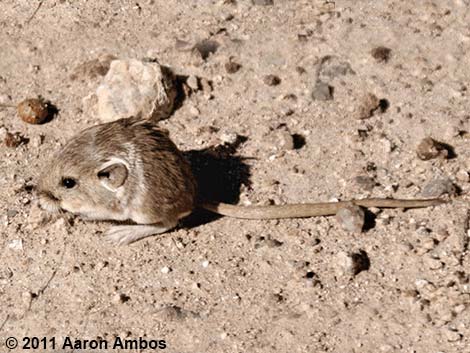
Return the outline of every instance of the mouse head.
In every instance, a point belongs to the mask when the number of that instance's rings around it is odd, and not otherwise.
[[[40,207],[50,212],[66,211],[83,216],[89,219],[120,219],[120,206],[125,194],[125,188],[129,173],[129,166],[126,160],[121,158],[108,156],[90,143],[92,141],[86,132],[73,139],[61,150],[54,156],[41,175],[37,186]]]

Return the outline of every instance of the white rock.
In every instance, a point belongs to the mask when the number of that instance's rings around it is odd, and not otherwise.
[[[16,251],[20,251],[23,250],[23,244],[22,239],[13,239],[8,245],[9,248]]]
[[[11,101],[10,97],[6,94],[0,94],[0,104],[14,104]]]
[[[470,178],[470,176],[468,172],[462,169],[456,173],[456,179],[462,182],[469,182]]]
[[[0,139],[2,142],[5,138],[8,132],[8,130],[4,127],[0,127]]]
[[[356,276],[360,272],[368,270],[370,265],[370,261],[366,253],[362,250],[355,253],[349,253],[341,251],[336,255],[335,260],[335,268],[337,275],[342,276],[352,277]]]
[[[189,112],[192,117],[196,117],[199,116],[200,112],[198,108],[192,105],[190,105],[189,108]]]
[[[129,297],[126,295],[122,293],[117,293],[112,297],[111,301],[115,304],[122,304],[129,300]]]
[[[34,294],[28,291],[23,291],[21,295],[24,305],[25,305],[29,307],[33,298],[34,298]]]
[[[424,279],[418,279],[415,281],[415,285],[417,289],[421,289],[423,288],[430,283],[430,282]]]
[[[224,132],[220,135],[219,139],[224,143],[230,144],[234,144],[237,140],[238,139],[238,135],[236,133],[232,132]]]
[[[113,121],[122,118],[139,115],[143,118],[150,118],[156,120],[160,120],[169,116],[173,110],[174,101],[176,96],[176,89],[174,83],[174,76],[169,69],[162,66],[155,62],[147,62],[134,59],[128,60],[115,60],[111,62],[110,68],[96,92],[98,100],[96,108],[99,118],[105,122]]]
[[[161,268],[160,272],[164,274],[168,274],[171,270],[169,267],[165,266]]]
[[[196,76],[192,75],[188,77],[187,81],[186,81],[188,86],[194,91],[197,91],[199,87],[198,82],[198,80]]]
[[[362,232],[364,225],[365,220],[365,216],[364,212],[362,208],[353,204],[342,207],[342,208],[337,211],[336,218],[339,223],[343,229],[351,233],[358,234]]]
[[[44,137],[43,135],[37,135],[32,137],[29,143],[29,147],[30,146],[35,149],[39,148],[42,145]]]

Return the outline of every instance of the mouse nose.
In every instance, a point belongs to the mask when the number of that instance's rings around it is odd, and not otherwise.
[[[40,191],[39,192],[39,196],[42,197],[49,199],[53,201],[59,201],[59,199],[53,195],[50,191],[46,191],[42,190]]]

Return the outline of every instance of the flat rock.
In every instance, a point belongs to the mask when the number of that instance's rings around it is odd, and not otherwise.
[[[354,75],[356,74],[349,63],[349,62],[342,60],[335,56],[328,55],[320,58],[320,63],[318,69],[318,79],[323,82],[329,82],[335,78],[347,75]]]
[[[450,179],[446,178],[435,178],[426,184],[423,188],[421,195],[425,198],[436,198],[441,196],[445,194],[454,195],[456,191],[455,187]]]

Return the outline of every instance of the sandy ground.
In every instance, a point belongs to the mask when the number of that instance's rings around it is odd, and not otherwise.
[[[3,353],[6,337],[16,337],[23,346],[23,337],[56,338],[55,348],[50,341],[43,351],[62,351],[66,336],[73,340],[100,339],[112,343],[116,337],[127,339],[164,340],[168,352],[470,352],[470,258],[468,253],[470,149],[469,145],[470,9],[469,1],[357,1],[283,0],[265,1],[233,0],[166,1],[162,0],[122,1],[45,0],[35,13],[39,1],[4,0],[0,1],[0,100],[6,105],[39,95],[52,102],[59,111],[52,121],[42,125],[27,125],[9,108],[0,109],[0,126],[29,140],[16,148],[0,143],[0,346]],[[256,204],[323,201],[369,196],[410,198],[420,196],[425,186],[437,178],[448,178],[456,188],[450,204],[418,210],[371,210],[372,223],[362,235],[345,232],[333,217],[272,221],[193,218],[174,231],[123,247],[107,245],[102,236],[109,224],[46,218],[37,207],[34,189],[37,171],[58,147],[78,131],[99,122],[90,109],[90,99],[105,71],[83,69],[105,54],[121,58],[155,58],[182,76],[194,75],[211,82],[212,90],[206,86],[190,94],[169,119],[161,121],[179,147],[191,155],[242,136],[244,141],[225,160],[225,171],[212,171],[218,186],[232,194],[214,196],[243,204]],[[423,161],[416,156],[417,144],[428,135],[453,147],[455,156]],[[366,119],[359,119],[369,93],[382,100],[383,109],[377,109]],[[360,258],[369,263],[357,274],[349,273],[348,261]],[[189,49],[201,42],[214,46],[202,56]],[[381,46],[391,50],[373,50]]]

